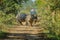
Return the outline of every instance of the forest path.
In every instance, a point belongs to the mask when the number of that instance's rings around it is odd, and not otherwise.
[[[34,39],[40,40],[38,39],[44,40],[45,36],[45,33],[43,33],[44,29],[44,28],[39,27],[39,25],[34,25],[33,27],[24,25],[18,25],[20,26],[16,26],[9,28],[7,32],[10,34],[7,35],[9,39],[16,39],[27,40],[25,39],[30,40],[36,40]]]

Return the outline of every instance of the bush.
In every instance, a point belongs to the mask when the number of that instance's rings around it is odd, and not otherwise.
[[[5,32],[0,31],[0,38],[6,38],[7,37],[7,33]]]
[[[47,39],[50,40],[60,40],[60,35],[59,35],[47,34]]]

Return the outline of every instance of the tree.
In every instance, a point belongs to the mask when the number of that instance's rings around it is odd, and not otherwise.
[[[60,30],[56,28],[59,26],[58,24],[60,24],[60,22],[59,21],[57,21],[58,19],[57,19],[57,15],[58,14],[57,11],[60,11],[60,0],[36,0],[37,7],[40,9],[39,11],[41,12],[42,9],[42,14],[41,15],[43,15],[43,18],[45,16],[44,14],[45,13],[45,14],[48,14],[45,19],[49,17],[49,18],[45,24],[47,24],[47,22],[50,24],[46,26],[46,27],[48,28],[49,32],[53,34],[55,33],[55,34],[57,33],[56,30]],[[44,12],[44,11],[47,11],[47,13]],[[59,22],[59,23],[56,22]],[[50,17],[49,16],[50,16]],[[43,20],[43,19],[42,19]],[[48,21],[49,20],[49,21]],[[48,27],[47,27],[48,26]]]
[[[27,0],[2,0],[2,5],[1,3],[0,9],[7,14],[14,13],[16,16],[17,11],[21,8],[23,2],[29,1]]]

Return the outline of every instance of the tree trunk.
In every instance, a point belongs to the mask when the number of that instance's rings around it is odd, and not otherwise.
[[[2,4],[2,0],[0,0],[0,4]]]

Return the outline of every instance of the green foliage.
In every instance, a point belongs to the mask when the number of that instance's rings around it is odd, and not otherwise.
[[[7,33],[5,32],[0,31],[0,38],[4,38],[7,37]]]
[[[15,18],[15,15],[13,14],[9,14],[7,15],[1,11],[0,12],[0,16],[1,14],[0,18],[0,20],[1,18],[0,23],[8,24],[12,24],[12,20],[14,23],[13,19]]]
[[[40,23],[42,26],[43,27],[47,29],[49,32],[50,34],[49,37],[50,35],[54,38],[55,38],[59,39],[60,37],[57,36],[60,34],[59,29],[60,31],[60,15],[59,17],[60,13],[59,10],[60,12],[60,0],[36,0],[36,4],[38,9],[38,13],[40,13],[41,19],[42,21]],[[53,37],[53,36],[54,36],[55,37]]]
[[[23,4],[18,4],[20,3],[23,3],[23,1],[25,2],[29,0],[3,0],[2,1],[2,5],[1,3],[0,10],[1,10],[7,14],[14,13],[16,15],[18,10],[20,10],[20,9],[22,5]],[[18,2],[19,2],[19,3],[15,3]]]
[[[60,9],[60,0],[49,0],[49,4],[50,6],[52,11],[58,9]]]
[[[40,16],[41,17],[40,22],[40,26],[44,28],[49,31],[50,34],[48,34],[48,37],[54,38],[58,38],[56,39],[60,40],[60,0],[36,0],[34,4],[30,1],[32,0],[27,1],[29,0],[4,0],[0,1],[1,4],[0,5],[1,5],[0,8],[0,27],[2,23],[4,25],[5,24],[6,25],[10,25],[19,24],[17,23],[15,18],[17,13],[19,12],[17,11],[29,13],[29,10],[34,7],[36,8],[38,16]],[[22,5],[22,3],[23,3],[23,4]],[[27,9],[24,9],[25,8]],[[52,15],[52,13],[53,13],[53,14]]]

